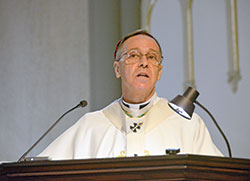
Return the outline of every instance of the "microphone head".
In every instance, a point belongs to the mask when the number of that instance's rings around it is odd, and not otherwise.
[[[83,107],[87,106],[87,101],[86,100],[82,100],[79,104],[82,108]]]

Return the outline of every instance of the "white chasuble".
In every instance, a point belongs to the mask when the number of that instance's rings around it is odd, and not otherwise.
[[[98,158],[134,156],[164,155],[166,149],[180,149],[181,153],[210,155],[219,156],[223,156],[212,141],[208,131],[203,121],[195,112],[191,120],[184,119],[169,108],[167,100],[158,97],[146,114],[139,118],[132,118],[126,115],[120,104],[118,99],[102,110],[86,114],[75,124],[67,130],[46,148],[39,156],[48,156],[55,160],[56,159],[75,159]]]

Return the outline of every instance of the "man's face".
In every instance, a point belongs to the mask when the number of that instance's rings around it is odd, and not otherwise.
[[[125,41],[121,48],[120,53],[118,56],[119,57],[123,56],[126,53],[134,49],[139,52],[143,55],[137,63],[127,64],[125,58],[114,62],[115,73],[117,78],[121,78],[122,84],[122,91],[144,91],[149,92],[154,90],[157,80],[160,80],[162,68],[162,65],[154,65],[149,63],[145,55],[152,52],[157,53],[160,55],[160,51],[158,46],[155,40],[145,35],[137,35],[132,37]]]

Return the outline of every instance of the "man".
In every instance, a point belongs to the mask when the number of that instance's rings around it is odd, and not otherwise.
[[[180,149],[180,153],[215,155],[222,155],[213,143],[206,127],[201,118],[195,113],[191,120],[184,119],[169,108],[167,100],[157,97],[155,90],[155,83],[160,80],[162,69],[162,53],[160,45],[152,35],[144,31],[137,31],[119,40],[114,54],[115,58],[113,65],[116,77],[121,79],[122,91],[122,97],[101,110],[84,115],[81,119],[53,142],[40,156],[49,156],[53,159],[72,159],[95,158],[132,156],[159,155],[164,155],[166,149]]]

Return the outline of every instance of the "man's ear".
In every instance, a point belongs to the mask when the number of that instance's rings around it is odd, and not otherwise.
[[[159,70],[158,75],[158,79],[156,80],[160,80],[162,72],[162,70],[163,66],[161,65],[160,65],[159,69],[158,72]]]
[[[118,61],[114,61],[113,66],[115,73],[116,77],[119,79],[121,77],[120,70],[120,65]]]

